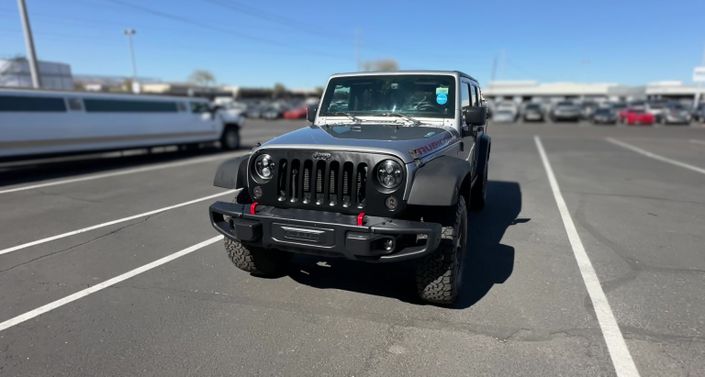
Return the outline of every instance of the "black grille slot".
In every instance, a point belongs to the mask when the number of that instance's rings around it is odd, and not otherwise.
[[[301,205],[305,207],[338,207],[363,209],[365,205],[365,194],[368,169],[367,164],[361,163],[356,165],[352,162],[300,160],[296,159],[287,160],[281,159],[278,164],[276,181],[277,185],[278,201]]]
[[[282,159],[279,163],[278,171],[277,184],[278,200],[282,201],[286,200],[287,193],[288,191],[287,186],[288,166],[288,162]]]
[[[358,208],[362,209],[365,205],[365,199],[367,176],[367,164],[359,164],[357,168],[356,181],[355,187],[356,187],[355,199]]]
[[[301,188],[300,175],[300,161],[296,159],[291,162],[291,172],[288,177],[288,197],[290,202],[294,203],[298,201],[301,193]]]
[[[320,161],[316,164],[315,175],[315,199],[314,203],[317,205],[323,204],[324,198],[324,186],[325,162]]]
[[[302,199],[303,204],[309,204],[312,198],[311,191],[312,183],[311,185],[312,176],[313,164],[311,160],[306,160],[304,164],[303,175],[302,189],[303,195],[303,201]]]

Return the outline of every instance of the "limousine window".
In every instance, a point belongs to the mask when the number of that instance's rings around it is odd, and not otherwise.
[[[210,111],[209,106],[207,103],[203,102],[191,102],[191,107],[192,113],[205,113]]]
[[[71,98],[71,97],[67,99],[69,109],[73,111],[79,111],[83,110],[83,104],[81,99],[79,98]]]
[[[66,112],[66,105],[63,97],[48,97],[12,96],[2,95],[0,98],[0,111],[25,112]]]
[[[178,112],[176,102],[156,101],[123,100],[109,99],[104,99],[84,98],[84,103],[86,112]]]

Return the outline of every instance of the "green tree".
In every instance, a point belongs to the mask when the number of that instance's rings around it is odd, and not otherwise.
[[[215,76],[208,70],[200,69],[193,71],[189,78],[189,82],[201,86],[205,86],[207,87],[215,84]]]
[[[285,96],[286,92],[286,88],[283,84],[279,83],[275,83],[272,94],[274,99],[275,98],[281,98]]]

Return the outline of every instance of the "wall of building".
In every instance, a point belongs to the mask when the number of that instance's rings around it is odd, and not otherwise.
[[[74,83],[70,65],[62,63],[42,61],[38,61],[38,67],[42,89],[69,90],[74,90]],[[9,87],[32,87],[32,83],[29,65],[27,59],[0,59],[0,86]]]

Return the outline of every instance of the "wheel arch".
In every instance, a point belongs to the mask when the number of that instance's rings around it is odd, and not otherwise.
[[[216,172],[213,184],[217,187],[233,189],[243,188],[247,186],[247,164],[249,160],[250,153],[224,161],[219,167]]]
[[[469,194],[469,189],[464,191],[466,183],[469,188],[471,182],[472,172],[472,165],[468,161],[448,156],[441,156],[425,164],[416,171],[411,188],[408,201],[408,205],[437,206],[451,206],[456,204],[459,195],[465,196],[465,191]]]

